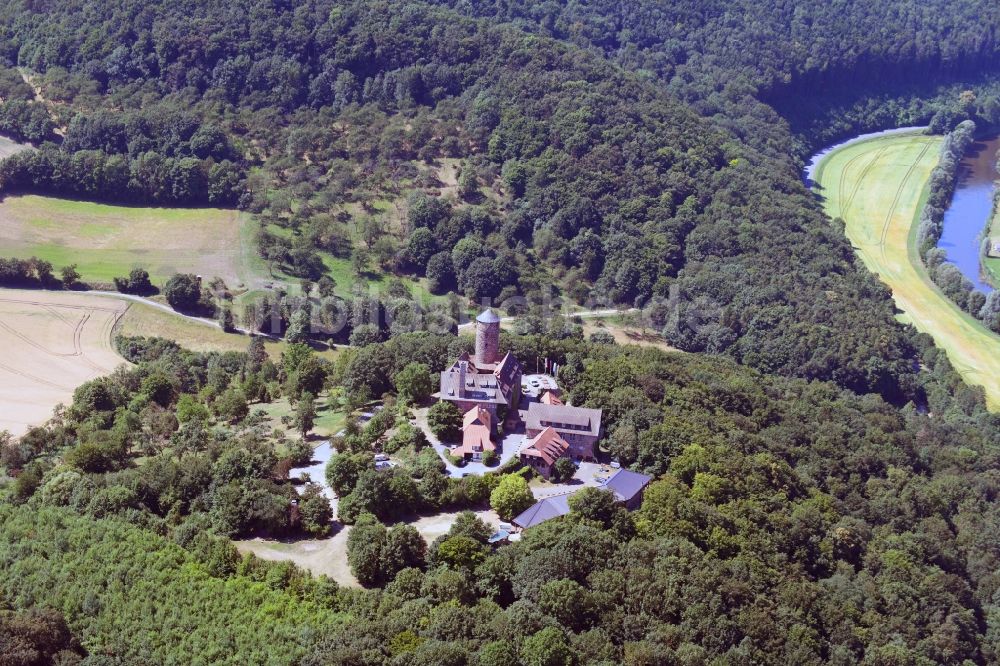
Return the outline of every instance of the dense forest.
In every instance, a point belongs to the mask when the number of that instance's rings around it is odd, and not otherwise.
[[[239,313],[248,328],[262,330],[272,310],[289,345],[270,359],[257,338],[243,353],[194,353],[162,339],[118,338],[119,351],[134,365],[80,387],[51,423],[0,443],[0,643],[16,664],[244,663],[501,665],[770,663],[982,664],[1000,661],[997,478],[1000,423],[927,338],[896,322],[889,292],[856,261],[850,245],[800,181],[800,158],[811,148],[852,131],[925,121],[937,132],[999,125],[997,5],[968,0],[941,7],[897,0],[876,3],[652,2],[369,2],[332,0],[92,3],[13,0],[0,9],[0,131],[37,147],[0,162],[0,188],[137,204],[238,206],[255,216],[260,253],[274,269],[317,286],[319,304],[282,292]],[[415,387],[470,345],[465,338],[419,332],[405,316],[392,325],[371,313],[407,312],[408,278],[425,278],[431,292],[512,303],[530,316],[502,344],[526,364],[553,359],[572,403],[604,409],[606,453],[656,478],[635,514],[585,492],[568,515],[526,532],[521,542],[493,550],[485,526],[468,513],[428,548],[405,521],[415,515],[482,507],[514,468],[454,479],[410,422]],[[257,535],[304,539],[329,532],[329,505],[314,485],[297,494],[287,471],[310,458],[305,440],[322,398],[348,412],[377,400],[384,409],[363,428],[349,424],[325,479],[340,495],[340,520],[354,525],[349,561],[363,591],[236,552],[229,538]],[[688,354],[586,341],[573,321],[532,328],[541,303],[552,295],[586,304],[642,306],[651,326]],[[381,297],[340,294],[326,267],[331,256],[392,277]],[[306,321],[349,320],[337,340],[353,343],[328,364],[309,348]],[[4,283],[50,286],[62,268],[37,260],[3,260]],[[267,427],[262,407],[280,398],[294,405],[292,437]],[[408,462],[392,471],[367,470],[372,452],[389,448]],[[942,168],[938,205],[953,176]]]
[[[263,168],[247,176],[243,203],[262,218],[261,251],[269,260],[311,280],[321,277],[316,252],[343,252],[343,238],[356,235],[355,222],[338,214],[349,204],[411,191],[428,160],[462,159],[464,174],[473,169],[472,200],[430,205],[414,192],[400,233],[392,234],[388,220],[353,254],[373,254],[386,269],[432,275],[441,288],[458,287],[469,297],[543,299],[552,286],[565,285],[572,300],[650,305],[653,324],[681,349],[725,354],[763,371],[827,379],[861,392],[877,391],[894,400],[919,399],[912,374],[913,345],[894,321],[886,292],[855,265],[850,246],[800,184],[797,171],[779,149],[759,150],[727,126],[700,116],[666,88],[578,49],[492,22],[465,20],[421,4],[389,5],[321,2],[303,3],[290,12],[269,3],[88,6],[85,21],[66,22],[61,17],[80,14],[70,2],[40,12],[14,3],[0,52],[13,63],[46,73],[42,84],[68,134],[56,152],[66,161],[96,149],[98,162],[119,154],[121,177],[138,186],[121,191],[211,192],[202,179],[184,177],[186,165],[198,175],[198,134],[172,133],[165,147],[129,140],[120,123],[80,119],[119,105],[141,117],[181,117],[178,107],[202,111],[205,127],[221,127],[246,166],[261,162]],[[10,162],[9,187],[54,188],[47,169],[32,166],[49,153]],[[151,161],[151,154],[171,167],[166,188],[159,179],[125,176]],[[68,192],[88,191],[69,177]]]
[[[502,20],[600,52],[627,68],[659,79],[704,116],[714,118],[742,139],[780,158],[788,150],[786,120],[795,133],[795,148],[799,155],[857,131],[925,122],[938,115],[954,122],[961,112],[955,81],[967,81],[978,87],[992,84],[990,76],[1000,58],[996,27],[1000,14],[994,4],[979,1],[949,2],[946,10],[903,0],[872,3],[762,3],[755,0],[728,2],[691,0],[666,4],[650,0],[535,3],[523,0],[501,3],[461,0],[434,0],[466,14]],[[982,111],[995,125],[998,111],[995,93]]]
[[[429,547],[405,524],[383,528],[410,513],[483,504],[481,489],[515,472],[448,480],[408,435],[395,445],[412,448],[413,470],[349,472],[352,454],[365,452],[408,408],[401,377],[409,364],[433,367],[464,344],[452,336],[409,334],[354,350],[326,366],[304,349],[290,350],[277,364],[262,357],[256,342],[246,353],[193,354],[163,340],[120,339],[123,351],[137,365],[81,387],[61,418],[4,449],[4,465],[23,468],[0,512],[0,559],[4,602],[34,614],[54,606],[81,642],[86,664],[193,661],[216,663],[387,664],[914,663],[991,663],[999,659],[994,591],[999,549],[995,479],[1000,429],[976,392],[965,389],[942,354],[925,343],[923,376],[934,417],[819,382],[769,377],[722,359],[542,336],[505,336],[502,344],[529,362],[540,355],[563,363],[559,376],[575,404],[603,407],[608,424],[608,447],[623,463],[657,476],[639,511],[631,515],[597,494],[581,494],[570,515],[526,532],[522,541],[493,551],[485,545],[489,532],[471,513]],[[350,590],[294,568],[238,555],[224,535],[298,531],[313,514],[304,495],[298,526],[290,524],[282,461],[294,454],[294,443],[263,437],[253,407],[279,393],[319,389],[320,383],[348,394],[386,391],[387,418],[347,434],[327,475],[338,488],[360,540],[348,547],[353,570],[373,590]]]

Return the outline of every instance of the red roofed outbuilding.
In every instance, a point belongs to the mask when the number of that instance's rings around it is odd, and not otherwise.
[[[493,426],[493,416],[488,410],[480,406],[475,406],[464,415],[463,424],[463,443],[451,452],[458,457],[470,458],[474,461],[481,461],[483,453],[496,450],[496,445],[492,442]]]
[[[553,427],[547,427],[532,438],[520,452],[520,458],[523,463],[530,466],[546,479],[551,477],[554,469],[554,465],[557,459],[564,456],[569,452],[570,446]]]

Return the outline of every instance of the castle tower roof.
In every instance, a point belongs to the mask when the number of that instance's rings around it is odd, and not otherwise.
[[[477,322],[484,323],[500,323],[500,318],[490,308],[486,308],[482,313],[480,313],[476,319]]]

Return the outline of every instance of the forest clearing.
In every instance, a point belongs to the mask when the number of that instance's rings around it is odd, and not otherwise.
[[[24,433],[29,427],[47,421],[57,403],[71,404],[74,388],[87,381],[110,372],[125,361],[114,351],[111,341],[112,329],[127,307],[123,301],[80,294],[0,289],[0,345],[5,351],[0,364],[0,373],[5,380],[0,387],[0,430],[8,430],[16,436]]]
[[[918,134],[897,134],[850,144],[828,155],[819,166],[815,175],[818,190],[824,198],[825,211],[832,217],[844,219],[846,233],[866,266],[891,288],[895,302],[904,314],[903,319],[934,338],[936,344],[947,352],[950,361],[969,383],[984,387],[988,404],[993,409],[1000,407],[1000,338],[948,299],[930,279],[918,256],[915,244],[916,223],[926,195],[925,186],[932,170],[936,166],[941,137]]]
[[[347,538],[351,530],[349,526],[342,526],[332,536],[317,540],[279,540],[259,538],[246,539],[234,542],[241,553],[252,553],[263,560],[280,562],[287,561],[310,571],[314,576],[327,575],[339,584],[349,587],[359,587],[347,561]],[[414,527],[428,544],[447,533],[461,512],[443,512],[435,515],[418,517],[407,523]],[[501,521],[494,510],[478,510],[475,515],[493,528]]]
[[[31,146],[27,144],[17,142],[7,137],[0,136],[0,159],[5,158],[20,152],[31,148]]]

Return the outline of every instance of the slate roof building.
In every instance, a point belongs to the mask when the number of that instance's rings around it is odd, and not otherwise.
[[[550,478],[554,470],[554,466],[557,459],[567,454],[571,446],[564,440],[554,428],[547,427],[531,439],[527,443],[521,450],[519,454],[521,462],[531,467],[546,479]]]
[[[465,413],[477,406],[486,409],[496,419],[499,409],[516,415],[521,396],[522,367],[514,355],[509,352],[501,358],[499,352],[500,318],[488,308],[476,318],[476,350],[473,358],[466,353],[461,354],[452,366],[441,373],[439,391],[436,395],[439,399],[453,402]]]
[[[571,513],[568,502],[569,494],[542,499],[514,518],[512,523],[523,530],[551,519]]]
[[[617,501],[630,510],[638,509],[641,504],[644,490],[652,482],[652,477],[622,468],[613,475],[603,484],[603,488],[614,493]]]
[[[595,460],[595,445],[600,435],[602,410],[577,407],[565,405],[554,395],[547,400],[529,403],[526,420],[526,434],[533,438],[547,428],[553,428],[569,445],[569,454],[576,459]]]
[[[649,476],[626,469],[620,469],[604,484],[600,488],[614,494],[616,502],[622,505],[629,510],[636,510],[641,504],[644,490],[653,479]],[[567,494],[550,497],[540,500],[512,520],[512,524],[524,529],[534,526],[551,519],[570,513],[569,498],[571,494]]]

